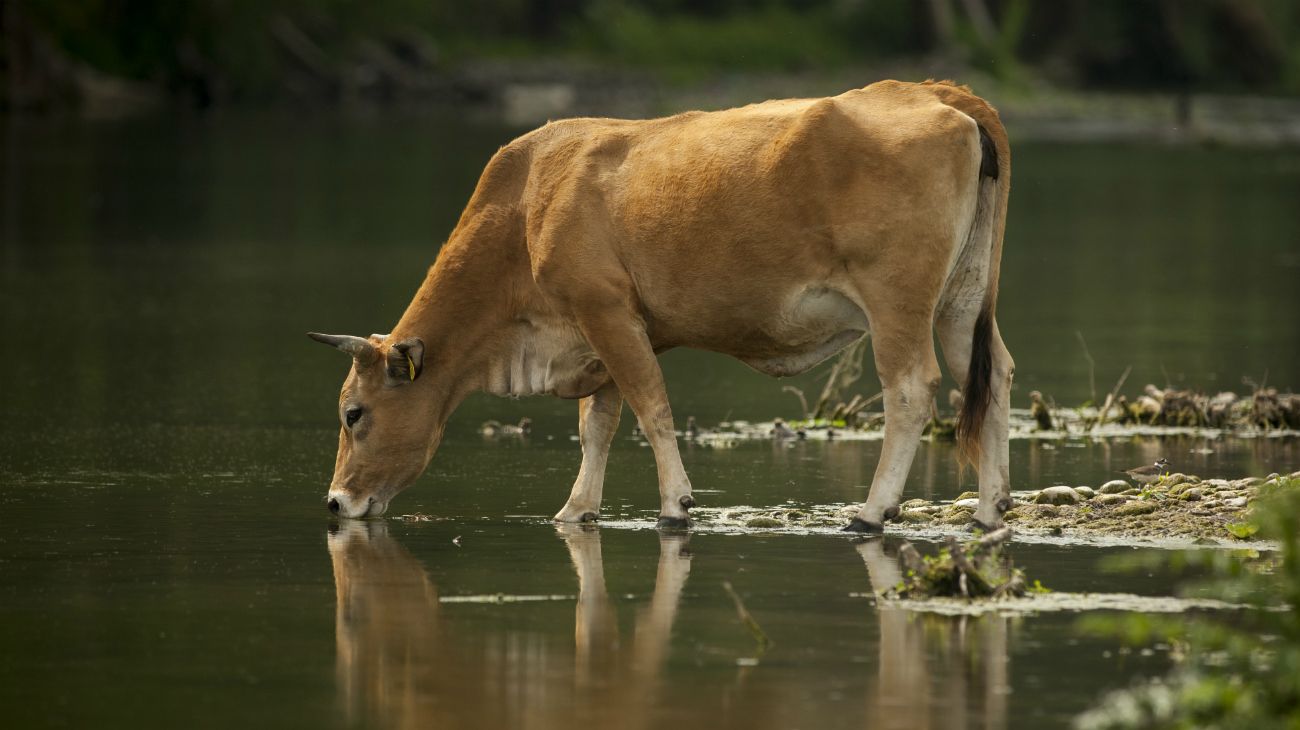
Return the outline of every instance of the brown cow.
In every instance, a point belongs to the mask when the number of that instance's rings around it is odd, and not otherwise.
[[[677,346],[723,352],[775,377],[804,372],[870,332],[885,403],[886,436],[868,500],[846,530],[877,531],[893,516],[940,377],[931,331],[937,332],[950,371],[964,388],[958,435],[964,457],[978,466],[980,502],[973,519],[987,528],[1000,525],[1009,500],[1007,417],[1013,363],[999,335],[994,314],[1010,175],[1009,144],[995,109],[965,88],[946,82],[881,82],[829,98],[772,101],[714,113],[692,112],[657,120],[571,119],[549,124],[504,146],[490,161],[457,225],[392,335],[363,337],[311,335],[354,356],[338,402],[342,427],[328,506],[343,517],[376,516],[423,471],[435,452],[450,414],[471,390],[513,396],[544,394],[580,399],[581,469],[558,521],[588,521],[598,517],[608,450],[626,397],[653,448],[658,470],[662,526],[685,526],[693,503],[656,354]]]

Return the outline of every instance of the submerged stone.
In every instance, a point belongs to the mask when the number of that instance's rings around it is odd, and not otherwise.
[[[746,521],[745,526],[752,528],[768,528],[781,527],[786,526],[784,522],[778,519],[770,517],[755,517]]]

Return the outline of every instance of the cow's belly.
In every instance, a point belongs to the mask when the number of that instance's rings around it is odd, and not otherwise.
[[[865,312],[852,300],[836,289],[824,287],[809,287],[791,296],[768,321],[758,322],[749,337],[724,338],[725,347],[716,348],[736,357],[760,372],[779,377],[798,374],[806,371],[842,350],[868,333],[869,327]]]

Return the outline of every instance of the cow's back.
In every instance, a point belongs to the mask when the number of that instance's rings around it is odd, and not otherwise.
[[[578,119],[554,123],[521,140],[529,143],[530,175],[524,198],[528,213],[528,243],[536,267],[558,272],[562,287],[582,287],[583,269],[602,257],[631,274],[643,308],[670,344],[705,346],[720,331],[732,331],[782,315],[789,293],[816,286],[836,287],[846,265],[896,256],[948,256],[949,251],[907,251],[912,246],[963,226],[964,208],[944,204],[973,190],[980,146],[973,120],[943,103],[923,85],[887,82],[828,98],[772,101],[729,110],[642,121]]]

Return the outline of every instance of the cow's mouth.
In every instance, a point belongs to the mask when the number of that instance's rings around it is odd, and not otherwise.
[[[344,492],[331,492],[327,497],[326,505],[330,512],[340,517],[353,519],[374,518],[382,516],[387,508],[389,501],[372,496],[362,499],[354,498]]]
[[[388,502],[376,500],[375,498],[371,498],[370,503],[365,514],[361,517],[374,518],[380,517],[387,511]]]

